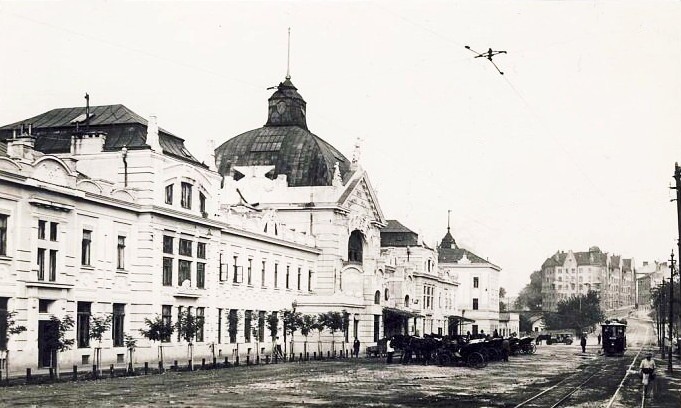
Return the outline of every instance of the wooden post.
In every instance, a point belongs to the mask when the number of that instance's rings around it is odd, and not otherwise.
[[[148,371],[149,365],[148,367],[148,362],[145,362],[144,365],[144,375],[148,375]]]
[[[225,368],[229,367],[229,362],[228,357],[225,357],[224,360],[224,364]]]
[[[205,364],[206,360],[207,359],[203,358],[202,359],[201,369],[204,370],[205,368]]]
[[[213,357],[213,369],[217,369],[217,358],[215,357]]]
[[[29,383],[31,382],[32,378],[31,372],[31,368],[27,368],[26,371],[26,382]]]
[[[77,380],[78,373],[78,369],[77,365],[73,365],[72,368],[72,380],[75,381]]]
[[[114,364],[110,364],[110,378],[114,378]]]
[[[53,367],[49,367],[49,375],[50,381],[53,381],[54,379],[54,369]]]
[[[92,367],[92,371],[93,377],[94,379],[98,379],[98,374],[97,365],[93,365]]]

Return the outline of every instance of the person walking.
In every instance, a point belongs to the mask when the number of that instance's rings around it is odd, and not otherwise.
[[[279,336],[277,336],[276,339],[276,345],[275,352],[278,357],[283,359],[284,357],[282,349],[282,344],[281,340]]]
[[[601,343],[601,337],[602,339],[600,332],[597,337],[598,343],[599,346]]]
[[[650,383],[655,377],[655,371],[656,367],[655,362],[652,358],[652,354],[647,352],[646,359],[641,360],[640,367],[640,372],[642,380],[643,388],[643,392],[644,396],[648,395],[648,390],[650,387]]]
[[[386,362],[387,364],[391,364],[393,359],[394,352],[394,348],[392,346],[392,339],[388,339],[386,343],[386,352],[387,358]]]
[[[508,357],[510,353],[510,343],[508,338],[504,338],[502,342],[502,353],[503,361],[505,362],[509,362]]]
[[[586,336],[584,335],[582,335],[580,343],[582,349],[582,353],[586,353],[585,352],[587,341]]]
[[[358,358],[359,354],[360,346],[360,342],[357,337],[355,339],[353,343],[353,353],[355,358]]]

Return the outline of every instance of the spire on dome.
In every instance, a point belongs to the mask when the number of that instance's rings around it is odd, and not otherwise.
[[[450,248],[448,249],[458,248],[456,244],[455,240],[451,234],[450,229],[450,218],[451,210],[448,210],[448,217],[447,232],[443,238],[440,245],[441,248]]]

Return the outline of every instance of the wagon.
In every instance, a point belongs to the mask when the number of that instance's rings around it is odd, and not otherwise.
[[[484,368],[488,361],[483,354],[485,346],[484,340],[472,340],[466,344],[460,339],[444,340],[441,346],[437,351],[438,362],[442,365],[449,365],[451,364],[464,365],[475,368]]]

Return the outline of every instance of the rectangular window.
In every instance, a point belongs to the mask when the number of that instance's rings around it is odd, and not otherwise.
[[[124,326],[125,308],[125,304],[114,303],[113,306],[112,332],[113,346],[116,347],[124,347]]]
[[[181,286],[185,280],[187,280],[191,282],[191,261],[181,260],[179,260],[178,271],[178,285]]]
[[[218,308],[217,311],[217,343],[220,344],[222,339],[222,310],[224,309]]]
[[[236,343],[237,333],[237,329],[238,319],[237,310],[233,309],[230,309],[229,314],[229,323],[228,321],[229,327],[229,342],[232,343]]]
[[[277,288],[278,286],[278,263],[275,263],[274,268],[274,288]]]
[[[266,287],[266,261],[262,261],[261,278],[261,287]]]
[[[45,280],[45,255],[46,249],[42,248],[38,248],[37,253],[37,280],[41,281]]]
[[[242,283],[243,281],[243,268],[239,266],[238,265],[238,256],[234,256],[233,273],[233,283]]]
[[[82,241],[81,250],[82,248],[81,255],[81,265],[88,266],[90,265],[90,259],[91,243],[92,231],[88,230],[83,230]]]
[[[266,312],[262,311],[259,311],[258,318],[258,341],[263,342],[264,342],[265,330],[265,324]]]
[[[90,326],[91,306],[91,302],[77,302],[77,348],[85,348],[89,347],[89,334]]]
[[[50,222],[50,241],[57,241],[58,229],[58,223],[52,222]]]
[[[374,318],[373,341],[376,342],[379,340],[380,336],[380,315],[375,315],[373,316]]]
[[[197,327],[196,338],[196,342],[204,342],[204,335],[205,313],[205,307],[196,307],[196,319]]]
[[[251,334],[252,312],[251,310],[247,310],[245,311],[244,324],[244,338],[246,343],[249,343],[251,340]]]
[[[196,280],[196,284],[197,288],[205,288],[205,263],[197,263]]]
[[[173,258],[164,257],[163,260],[163,269],[162,282],[163,286],[172,286],[172,277],[173,273],[172,268],[173,262]]]
[[[7,350],[7,343],[8,329],[7,324],[8,318],[7,320],[8,310],[8,299],[10,298],[4,297],[0,297],[0,350]]]
[[[172,322],[172,306],[170,305],[162,305],[162,320],[164,325],[167,326],[171,326]],[[163,340],[162,338],[162,342],[170,342],[170,337],[168,334]]]
[[[46,226],[47,222],[43,220],[39,220],[38,223],[38,239],[43,240],[45,239],[46,235]]]
[[[434,286],[430,285],[424,285],[423,298],[423,305],[424,309],[428,309],[432,310],[433,308]]]
[[[167,204],[172,205],[173,201],[173,184],[172,184],[165,186],[165,204]]]
[[[290,289],[289,284],[290,268],[291,267],[287,265],[286,267],[285,284],[286,289]]]
[[[192,193],[192,186],[190,183],[182,182],[181,185],[181,206],[186,209],[191,209]]]
[[[477,298],[473,298],[473,310],[478,310],[479,304],[479,299]]]
[[[297,290],[301,290],[301,269],[299,266],[298,270],[297,279]]]
[[[309,270],[308,273],[308,292],[311,292],[312,290],[312,285],[313,271]]]
[[[198,244],[197,242],[197,258],[204,259],[206,259],[206,243],[199,242]]]
[[[7,256],[7,242],[8,216],[6,215],[0,214],[0,256]]]
[[[478,277],[474,277],[473,280],[473,286],[474,288],[478,288],[479,286],[479,279]]]
[[[222,263],[223,255],[221,252],[219,255],[219,281],[224,281],[228,280],[228,265],[226,265]]]
[[[205,217],[207,215],[206,210],[206,198],[204,194],[200,192],[199,195],[199,202],[200,210],[201,214]]]
[[[252,259],[248,259],[247,279],[247,283],[248,285],[252,285]]]
[[[178,251],[179,255],[186,256],[192,256],[192,241],[184,239],[180,239],[179,242],[179,249]]]
[[[164,235],[163,238],[163,253],[169,254],[173,254],[173,250],[174,238],[169,236]]]
[[[125,269],[125,236],[118,236],[117,243],[117,269],[121,270]]]
[[[54,301],[53,300],[47,299],[39,299],[39,305],[38,310],[39,308],[39,313],[48,313],[49,311],[50,304]]]
[[[49,278],[48,276],[49,281],[56,281],[57,256],[57,250],[50,250],[49,253]]]

